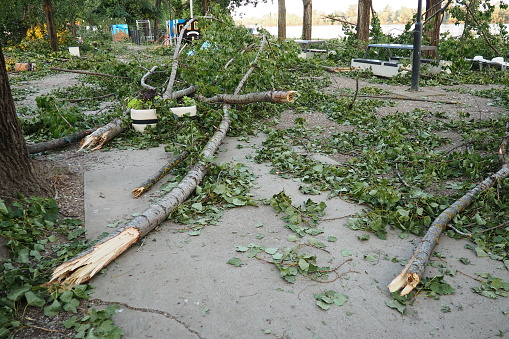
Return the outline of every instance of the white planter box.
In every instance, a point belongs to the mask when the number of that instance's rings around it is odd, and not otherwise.
[[[351,59],[351,68],[371,69],[374,75],[390,78],[397,75],[400,71],[401,65],[396,62],[370,59]]]
[[[182,117],[186,114],[189,114],[189,116],[196,116],[196,106],[189,106],[185,107],[177,107],[171,108],[171,111],[176,115],[180,117]]]
[[[69,53],[73,56],[81,57],[80,56],[80,48],[78,47],[69,47],[68,50],[69,48]]]
[[[156,126],[158,120],[157,117],[156,109],[130,109],[130,113],[132,121],[132,125],[135,130],[143,133],[147,125],[148,126]]]

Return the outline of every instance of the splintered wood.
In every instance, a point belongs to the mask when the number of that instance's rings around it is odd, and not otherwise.
[[[118,234],[101,243],[97,244],[91,248],[84,254],[60,265],[54,271],[51,280],[46,284],[47,286],[56,284],[60,285],[63,289],[70,288],[73,286],[78,285],[91,279],[96,273],[115,259],[122,253],[139,239],[140,231],[135,228],[127,228]]]

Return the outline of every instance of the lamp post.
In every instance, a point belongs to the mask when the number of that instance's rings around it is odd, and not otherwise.
[[[412,70],[411,89],[409,90],[416,91],[419,89],[419,78],[421,58],[422,29],[421,15],[422,9],[422,0],[418,0],[418,5],[417,10],[416,21],[414,29],[413,55],[412,64]]]

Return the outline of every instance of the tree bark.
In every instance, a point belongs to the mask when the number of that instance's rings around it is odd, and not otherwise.
[[[306,40],[310,40],[312,37],[312,0],[303,0],[303,9],[304,7],[303,16],[303,27],[302,38]]]
[[[361,41],[368,41],[369,39],[370,16],[371,14],[372,0],[358,0],[358,10],[357,33],[357,39]]]
[[[444,14],[444,10],[442,7],[442,0],[426,0],[425,24],[427,23],[431,23],[431,25],[424,25],[425,31],[424,36],[429,38],[429,44],[434,46],[438,46],[440,37],[440,28],[443,20]],[[423,54],[428,58],[436,58],[436,54],[435,51],[427,51]],[[451,0],[444,6],[447,7]]]
[[[77,142],[83,138],[96,130],[95,128],[91,129],[80,131],[68,136],[56,139],[50,141],[27,145],[28,150],[30,154],[38,153],[50,150],[59,149],[67,146],[70,144]]]
[[[50,185],[45,181],[36,164],[30,157],[16,113],[15,106],[8,80],[4,56],[1,44],[0,47],[0,151],[0,198],[9,203],[18,198],[18,193],[28,196],[35,196],[48,197],[52,195]]]
[[[202,9],[203,13],[201,14],[206,15],[207,15],[207,14],[210,10],[210,0],[202,0]]]
[[[49,36],[50,44],[51,47],[53,51],[58,51],[58,41],[55,22],[54,19],[54,15],[51,0],[44,0],[44,10],[46,18],[47,30]]]
[[[286,40],[286,7],[285,0],[278,0],[278,41],[282,41]]]
[[[294,95],[298,92],[294,91],[270,91],[266,92],[251,93],[243,95],[227,94],[220,94],[210,98],[207,98],[200,96],[197,99],[204,102],[215,103],[242,104],[246,104],[260,102],[285,103],[292,102]]]
[[[127,79],[131,79],[128,77],[119,76],[107,74],[94,72],[81,70],[75,70],[65,69],[57,67],[50,67],[50,70],[53,70],[67,72],[82,74],[91,75],[95,75],[99,76],[116,78]]]
[[[165,176],[183,161],[186,159],[189,154],[189,151],[184,151],[163,166],[153,177],[147,180],[138,187],[133,190],[133,196],[136,198],[140,196],[144,193],[148,191],[151,187]]]

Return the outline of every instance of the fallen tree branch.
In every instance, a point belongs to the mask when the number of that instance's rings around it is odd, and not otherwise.
[[[338,67],[326,66],[322,66],[322,68],[330,72],[336,73],[352,71],[352,70],[356,70],[357,68],[349,66],[347,67]]]
[[[85,148],[93,150],[97,150],[101,148],[108,141],[112,139],[119,134],[125,130],[122,126],[122,122],[120,118],[116,118],[111,122],[104,126],[99,128],[89,135],[83,139],[79,151],[83,150]]]
[[[119,76],[107,74],[94,72],[88,71],[78,70],[74,70],[66,69],[55,67],[50,67],[50,71],[51,70],[66,72],[77,73],[79,74],[94,75],[106,77],[118,78],[125,79],[131,79],[128,77]]]
[[[364,98],[372,98],[384,100],[406,100],[410,101],[429,102],[433,103],[452,104],[462,104],[461,102],[449,101],[444,101],[427,99],[419,98],[415,98],[396,96],[390,96],[368,95],[357,95],[357,97]],[[352,97],[352,95],[343,95],[341,94],[337,96],[344,97]]]
[[[454,217],[468,207],[474,199],[475,195],[492,187],[496,182],[505,179],[509,174],[509,166],[505,163],[500,170],[486,179],[455,202],[441,213],[434,221],[423,238],[414,255],[407,266],[388,286],[390,293],[394,292],[403,288],[401,295],[406,295],[414,289],[420,281],[430,257],[433,249],[438,242],[440,235]]]
[[[178,185],[142,213],[100,241],[92,247],[82,252],[72,259],[55,268],[51,280],[44,286],[59,285],[63,288],[71,288],[76,285],[88,281],[96,274],[131,246],[167,219],[170,214],[192,194],[205,175],[207,167],[206,159],[210,159],[226,136],[231,123],[228,104],[223,104],[223,118],[215,133],[205,146],[200,155],[200,160],[196,164],[181,181]],[[252,73],[255,65],[252,65],[237,87],[234,94],[238,94],[248,75]]]
[[[188,173],[177,186],[141,214],[130,221],[90,248],[79,254],[74,258],[55,268],[51,279],[45,286],[58,284],[65,288],[69,288],[87,281],[122,253],[164,221],[171,213],[175,209],[187,199],[202,180],[206,172],[206,162],[200,161]],[[229,111],[225,110],[222,121],[218,129],[204,148],[201,154],[202,159],[210,158],[215,152],[222,141],[225,137],[230,125]]]
[[[335,21],[336,21],[353,26],[357,26],[357,24],[355,23],[353,23],[343,19],[341,19],[338,17],[333,16],[329,15],[322,15],[322,17],[330,20],[334,22]]]
[[[176,157],[171,160],[160,169],[153,177],[148,179],[138,187],[133,190],[133,196],[136,198],[140,196],[145,192],[149,190],[152,186],[165,176],[178,165],[184,160],[185,160],[190,153],[187,151],[183,151]]]
[[[116,95],[113,93],[111,93],[106,95],[89,98],[71,99],[62,99],[64,100],[73,103],[85,101],[90,100],[97,100],[106,98]]]
[[[245,104],[259,102],[286,103],[293,101],[293,97],[298,92],[294,91],[270,91],[266,92],[251,93],[243,95],[227,94],[219,94],[213,97],[209,98],[202,96],[198,96],[197,100],[209,103],[216,103],[239,104]]]
[[[158,67],[159,66],[153,66],[150,70],[145,73],[141,79],[141,86],[147,89],[155,91],[157,88],[147,84],[146,83],[147,78],[152,74],[153,74]]]
[[[502,180],[509,176],[509,165],[504,161],[500,170],[483,181],[456,201],[446,209],[435,219],[425,235],[422,239],[414,254],[407,265],[397,277],[393,279],[388,288],[391,293],[402,289],[400,295],[404,296],[411,292],[417,286],[420,281],[433,250],[438,241],[441,234],[445,229],[450,221],[458,214],[466,209],[472,202],[476,194],[480,192],[485,191],[494,186],[497,182]],[[506,154],[507,139],[509,138],[509,133],[507,133],[499,149],[499,154]]]
[[[96,130],[96,128],[80,131],[64,137],[48,141],[35,144],[30,144],[26,146],[30,154],[33,154],[56,149],[62,148],[71,144],[77,142],[83,138]]]

